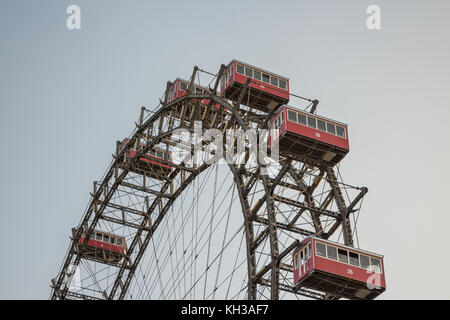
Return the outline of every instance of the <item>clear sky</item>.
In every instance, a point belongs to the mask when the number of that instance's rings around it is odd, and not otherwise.
[[[49,298],[49,280],[55,276],[67,250],[70,228],[77,224],[88,202],[93,180],[100,178],[109,164],[116,140],[128,135],[132,130],[141,106],[155,107],[164,90],[166,82],[180,76],[188,78],[194,65],[215,73],[221,64],[236,58],[289,77],[292,92],[320,100],[318,114],[349,123],[351,151],[340,168],[346,183],[369,187],[360,218],[358,231],[361,247],[384,254],[388,289],[380,299],[449,298],[450,232],[450,211],[448,204],[450,169],[450,105],[450,1],[379,0],[329,1],[122,1],[50,0],[32,1],[0,1],[0,125],[2,148],[0,160],[0,215],[0,298]],[[382,30],[371,31],[366,28],[366,8],[372,3],[381,7]],[[66,25],[66,9],[72,3],[81,7],[81,30],[67,30]]]

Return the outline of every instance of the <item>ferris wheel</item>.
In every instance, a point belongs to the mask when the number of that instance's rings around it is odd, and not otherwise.
[[[78,225],[72,229],[69,248],[57,275],[51,282],[51,299],[299,299],[305,297],[315,299],[372,299],[385,290],[383,256],[359,249],[356,223],[367,188],[354,186],[343,182],[338,166],[349,150],[347,125],[315,114],[318,101],[296,96],[289,91],[289,79],[234,59],[214,74],[195,67],[189,80],[178,79],[167,83],[164,98],[154,110],[142,108],[134,130],[128,138],[118,140],[112,161],[102,179],[94,182],[89,203]],[[241,153],[235,152],[228,160],[206,161],[205,154],[215,158],[218,139],[198,139],[197,131],[200,124],[202,132],[209,129],[217,136],[244,132]],[[255,141],[265,143],[269,150],[276,149],[277,161],[262,161],[257,150],[256,156],[249,151],[256,145]],[[265,138],[251,139],[245,135],[245,131],[269,129]],[[291,96],[299,97],[308,104],[303,108],[288,106]],[[206,73],[212,80],[206,85],[198,82],[200,73]],[[224,149],[237,150],[237,134]],[[367,285],[367,277],[379,281],[373,286]]]

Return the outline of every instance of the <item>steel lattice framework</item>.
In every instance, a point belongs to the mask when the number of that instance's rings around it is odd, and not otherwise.
[[[152,112],[142,107],[139,119],[126,147],[122,149],[118,143],[112,162],[102,180],[95,183],[87,209],[79,225],[86,230],[86,238],[82,245],[79,241],[82,228],[74,229],[69,250],[57,276],[52,282],[51,299],[113,299],[136,298],[127,294],[139,269],[146,251],[158,250],[158,239],[155,235],[162,226],[163,221],[172,210],[175,201],[182,201],[184,192],[197,181],[212,166],[202,163],[170,164],[175,169],[161,181],[156,181],[147,175],[136,173],[139,158],[156,145],[174,146],[173,133],[181,128],[194,132],[194,121],[202,121],[204,128],[215,128],[223,132],[228,129],[266,128],[271,115],[255,111],[249,106],[242,103],[243,92],[249,90],[248,83],[242,88],[241,95],[232,101],[221,98],[217,93],[219,80],[227,68],[222,64],[210,93],[195,94],[192,89],[199,68],[195,67],[192,74],[188,94],[169,103],[161,100],[159,108]],[[326,239],[342,235],[343,243],[353,247],[355,232],[355,214],[359,209],[367,188],[352,187],[340,181],[337,169],[329,166],[324,162],[312,161],[307,154],[281,153],[279,168],[275,174],[261,175],[263,167],[259,162],[254,166],[227,164],[233,180],[233,192],[239,201],[243,222],[241,230],[244,238],[246,267],[245,284],[245,297],[249,299],[280,299],[280,291],[317,299],[328,299],[339,298],[339,293],[322,293],[300,288],[295,290],[292,283],[292,266],[290,254],[302,238],[311,235]],[[106,270],[115,270],[107,275],[108,283],[101,288],[103,279],[99,279],[99,271],[90,270],[91,282],[84,290],[72,290],[71,285],[77,267],[87,258],[82,255],[83,248],[96,228],[107,223],[113,231],[126,227],[128,248],[122,261],[105,263]],[[177,298],[177,282],[183,281],[174,276],[165,282],[159,281],[158,287],[173,289],[161,290],[160,298],[165,298],[164,292],[172,290]],[[156,259],[151,264],[152,274],[161,274],[165,261]],[[190,254],[184,246],[184,253],[178,252],[178,260],[187,265],[184,257]],[[127,151],[132,147],[137,151],[136,157],[129,157]],[[220,104],[221,110],[209,108],[212,103]],[[210,99],[210,105],[200,104],[200,99]],[[211,290],[213,299],[217,286],[216,278],[216,287]],[[184,296],[180,292],[178,298],[187,298],[192,296]],[[318,102],[314,101],[312,113]],[[172,268],[181,268],[182,263]],[[198,193],[193,197],[202,197]],[[173,250],[168,253],[174,256]]]

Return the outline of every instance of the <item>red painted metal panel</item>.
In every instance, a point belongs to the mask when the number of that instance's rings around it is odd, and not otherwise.
[[[300,281],[314,270],[314,260],[312,255],[303,265],[298,264],[298,268],[296,269],[294,269],[294,284]]]
[[[367,269],[324,257],[317,255],[316,250],[316,238],[309,237],[302,241],[298,249],[293,252],[294,283],[294,285],[316,270],[318,270],[344,278],[350,279],[364,283],[368,282],[369,278],[376,276],[380,282],[378,285],[383,288],[386,288],[386,285],[384,269],[384,260],[382,256],[372,254],[368,252],[354,248],[349,249],[348,247],[342,246],[336,243],[329,243],[335,247],[349,251],[367,256],[370,258],[376,258],[380,260],[382,269],[381,273],[372,271]],[[307,268],[302,270],[299,262],[299,268],[295,268],[294,256],[308,244],[311,244],[312,255],[307,262]],[[327,244],[326,242],[319,241],[322,243]],[[369,283],[373,283],[370,280]]]
[[[273,142],[274,143],[286,132],[287,126],[286,116],[286,112],[284,112],[283,116],[283,121],[280,126],[280,127],[276,129],[273,127],[273,123],[272,121],[277,118],[281,111],[285,109],[286,108],[280,108],[275,114],[272,119],[272,120],[269,124],[269,131],[270,129],[269,136],[269,146],[271,147]]]
[[[306,245],[311,244],[311,255],[303,265],[300,264],[300,258],[299,260],[297,268],[295,268],[295,264],[293,259],[294,280],[294,284],[300,281],[314,270],[314,255],[313,251],[314,249],[311,243],[312,243],[311,238],[306,238],[300,245],[300,249],[294,251],[293,256],[295,256],[299,251],[303,250]]]
[[[116,245],[112,244],[103,242],[104,241],[100,241],[90,238],[87,244],[87,245],[91,247],[98,248],[107,251],[119,253],[124,253],[125,251],[125,243],[124,239],[122,239],[123,243],[123,247]],[[84,237],[80,237],[80,243],[84,243]]]
[[[315,238],[313,241],[315,264],[315,269],[320,270],[343,277],[351,279],[362,282],[367,282],[370,276],[374,275],[375,272],[366,269],[342,262],[335,260],[330,259],[320,256],[316,254],[315,249],[317,240]],[[383,257],[369,253],[365,251],[354,248],[350,249],[347,247],[340,245],[336,243],[332,243],[333,246],[342,249],[356,253],[368,256],[369,257],[380,259],[382,268],[381,273],[377,272],[380,278],[380,287],[386,288],[384,272],[384,268]]]
[[[273,117],[270,123],[271,127],[273,122],[278,116],[280,112],[284,111],[284,121],[281,127],[278,131],[278,138],[280,138],[285,132],[289,132],[322,142],[331,145],[347,150],[349,150],[348,129],[346,125],[340,124],[327,119],[326,121],[345,128],[345,138],[344,138],[316,129],[288,120],[287,111],[290,109],[284,106],[283,105],[276,113]],[[298,110],[292,109],[293,111],[302,113],[308,116],[308,113],[301,112]],[[269,143],[270,147],[272,144],[272,139]],[[322,119],[320,116],[316,119]],[[273,139],[274,143],[277,139]]]
[[[250,87],[251,88],[262,91],[277,96],[286,100],[289,100],[289,92],[288,90],[284,90],[282,89],[261,81],[252,78],[252,80],[249,85]],[[234,72],[234,81],[239,82],[237,83],[245,84],[246,81],[248,77],[240,74],[235,71]]]
[[[173,83],[175,84],[177,89],[176,90],[173,99],[172,98],[169,102],[173,101],[184,96],[185,95],[187,95],[187,91],[181,90],[180,89],[180,83],[183,81],[179,80],[177,80]],[[210,99],[202,99],[200,102],[204,105],[208,105],[210,103]],[[214,103],[211,107],[218,110],[220,109],[220,104]],[[207,88],[206,87],[202,87],[202,89],[207,90]],[[226,107],[225,110],[227,110]]]
[[[260,71],[262,73],[268,74],[286,81],[286,85],[287,89],[282,89],[269,83],[268,83],[251,78],[251,81],[249,85],[253,89],[265,92],[289,101],[289,80],[283,77],[280,77],[264,70],[256,68],[252,66],[247,66],[253,69]],[[236,72],[236,61],[232,61],[227,67],[232,68],[231,76],[228,82],[221,86],[221,92],[222,94],[231,86],[236,82],[244,85],[248,77]],[[243,62],[241,65],[246,66]]]
[[[323,271],[346,278],[347,278],[362,282],[367,282],[370,277],[376,273],[371,271],[355,266],[337,261],[315,255],[316,262],[315,269]],[[380,286],[384,288],[386,287],[384,273],[378,273],[380,280]]]
[[[320,130],[308,127],[291,121],[287,121],[287,131],[310,138],[316,140],[335,146],[348,150],[349,148],[348,139],[344,138],[324,132]]]
[[[167,161],[169,160],[161,159],[161,158],[146,154],[145,157],[141,157],[139,160],[143,161],[160,166],[166,168],[170,169],[173,168],[169,165],[167,165],[156,161],[159,159]],[[136,156],[137,152],[135,150],[131,149],[129,152],[129,156],[132,158]],[[154,160],[151,159],[156,159]]]
[[[221,81],[221,91],[220,89],[221,95],[223,95],[225,91],[234,81],[234,72],[232,72],[231,75],[226,83],[222,83]],[[231,68],[233,69],[231,70],[235,70],[235,63],[230,63],[228,67]]]

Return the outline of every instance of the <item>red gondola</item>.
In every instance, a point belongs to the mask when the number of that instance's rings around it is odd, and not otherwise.
[[[172,162],[172,153],[169,151],[154,147],[150,151],[140,158],[136,165],[129,170],[140,174],[144,173],[148,176],[161,180],[166,178],[171,173],[173,169]],[[132,158],[136,156],[137,152],[134,148],[130,148],[127,155]],[[128,144],[128,139],[124,139],[121,144],[121,149]]]
[[[184,79],[178,78],[171,83],[169,83],[167,101],[169,103],[187,94],[190,83]],[[210,93],[210,89],[206,87],[201,86],[197,84],[193,84],[194,88],[193,89],[193,93]],[[220,104],[214,103],[210,106],[216,110],[220,110]],[[202,99],[201,102],[203,105],[207,105],[210,103],[210,99]]]
[[[167,100],[167,104],[187,94],[188,93],[188,89],[190,84],[189,81],[180,78],[176,78],[173,83],[169,83]],[[209,93],[210,91],[208,88],[198,85],[194,83],[193,85],[194,87],[192,93]],[[202,103],[206,104],[210,101],[204,98],[204,102],[202,99]]]
[[[348,132],[347,125],[336,121],[287,106],[283,106],[277,110],[269,124],[269,128],[271,132],[269,144],[271,146],[278,141],[281,152],[296,154],[306,156],[314,160],[322,160],[334,165],[341,161],[349,151]]]
[[[269,112],[289,102],[289,79],[285,77],[278,75],[236,60],[232,60],[227,67],[227,73],[221,79],[221,95],[230,100],[237,100],[243,86],[249,77],[251,79],[249,87],[244,94],[241,104],[245,105],[248,104],[255,108],[265,112]]]
[[[120,236],[95,230],[92,234],[89,240],[86,244],[82,253],[83,257],[91,259],[102,262],[109,262],[116,263],[121,261],[127,250],[125,238]],[[84,242],[86,237],[85,231],[79,239],[80,244]]]
[[[373,299],[384,291],[386,287],[384,269],[383,256],[347,246],[326,240],[313,237],[308,237],[301,242],[299,248],[293,252],[294,287],[297,289],[303,287],[323,292],[335,296],[351,299]]]

